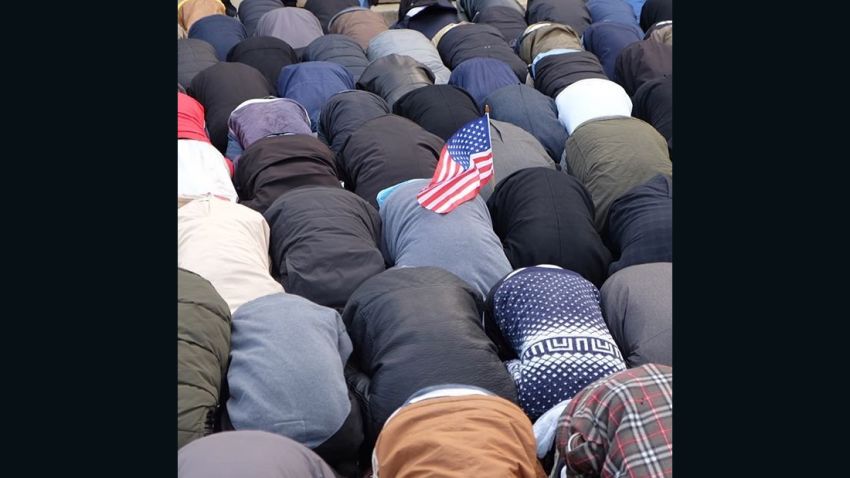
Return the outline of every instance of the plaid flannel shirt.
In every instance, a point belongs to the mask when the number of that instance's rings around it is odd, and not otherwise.
[[[588,386],[575,396],[559,420],[556,440],[558,451],[566,464],[568,477],[614,477],[645,478],[672,477],[672,367],[654,364],[649,364],[611,375]]]

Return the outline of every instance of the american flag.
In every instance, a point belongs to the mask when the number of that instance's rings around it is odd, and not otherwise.
[[[417,194],[418,203],[427,209],[441,214],[450,212],[459,205],[475,197],[481,188],[489,182],[493,175],[493,156],[490,135],[489,114],[485,115],[468,123],[455,133],[443,147],[434,175],[429,184]]]

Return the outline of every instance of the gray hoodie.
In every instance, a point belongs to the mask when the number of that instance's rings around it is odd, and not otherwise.
[[[339,314],[332,309],[315,304],[304,298],[290,294],[278,293],[256,299],[241,306],[233,318],[231,360],[228,376],[230,396],[226,406],[234,429],[252,429],[269,431],[291,438],[311,448],[317,447],[337,432],[352,410],[342,369],[352,351],[352,345]]]
[[[513,269],[505,255],[500,241],[493,230],[491,219],[484,200],[479,196],[462,204],[448,214],[439,214],[421,207],[416,198],[417,193],[428,184],[429,179],[419,179],[402,184],[389,195],[380,210],[383,227],[383,250],[390,262],[397,266],[430,266],[439,267],[453,273],[468,283],[484,298],[492,286]]]

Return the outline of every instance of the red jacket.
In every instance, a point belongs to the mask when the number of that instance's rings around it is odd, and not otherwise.
[[[204,108],[198,101],[183,93],[177,92],[177,100],[178,104],[177,113],[177,139],[189,139],[207,142],[211,142],[205,130]]]

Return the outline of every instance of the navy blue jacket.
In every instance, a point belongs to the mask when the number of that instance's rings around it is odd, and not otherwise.
[[[643,39],[643,33],[635,23],[605,22],[593,24],[585,30],[582,41],[585,49],[593,53],[599,60],[607,77],[613,80],[616,60],[622,50],[629,45]]]
[[[304,106],[310,117],[312,131],[317,131],[320,112],[326,101],[335,94],[348,89],[354,89],[355,85],[351,74],[344,68],[338,64],[324,61],[314,61],[287,66],[282,69],[277,84],[277,89],[280,96],[292,99]]]
[[[553,161],[559,164],[568,136],[567,131],[558,119],[557,107],[553,99],[526,85],[514,85],[501,88],[493,92],[485,99],[485,103],[489,104],[491,109],[490,115],[492,119],[511,123],[527,131],[541,143]]]
[[[672,177],[660,174],[655,176],[645,183],[634,188],[615,201],[609,211],[606,236],[613,252],[620,257],[608,267],[610,276],[619,270],[633,265],[657,262],[672,262],[672,233],[673,221],[672,198]]]
[[[248,36],[242,24],[237,19],[223,15],[209,15],[198,20],[193,24],[188,33],[188,37],[202,40],[208,42],[215,48],[217,57],[221,61],[226,61],[229,51]]]

